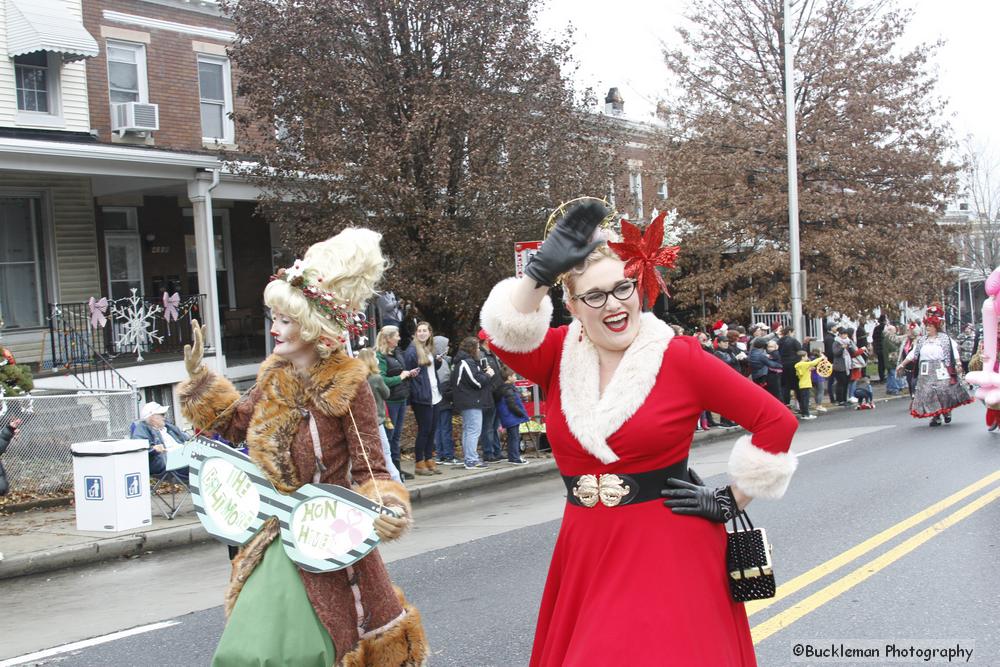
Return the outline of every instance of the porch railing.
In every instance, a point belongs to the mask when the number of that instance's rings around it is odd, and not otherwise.
[[[167,299],[136,296],[90,302],[50,304],[49,328],[53,368],[63,367],[74,372],[87,372],[88,368],[101,369],[133,361],[142,361],[146,356],[163,354],[176,357],[182,353],[184,345],[191,343],[191,319],[201,319],[205,296],[200,294]]]

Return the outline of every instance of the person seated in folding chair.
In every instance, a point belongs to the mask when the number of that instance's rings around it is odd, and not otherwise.
[[[160,476],[167,472],[167,448],[179,446],[191,438],[174,424],[167,422],[165,415],[170,409],[155,402],[148,402],[140,409],[140,421],[133,424],[132,435],[133,439],[146,439],[149,443],[149,469],[151,476]],[[188,469],[185,467],[171,471],[186,484],[188,480]]]

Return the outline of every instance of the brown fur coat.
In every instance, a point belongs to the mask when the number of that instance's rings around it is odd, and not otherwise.
[[[274,355],[262,364],[255,387],[242,398],[229,381],[207,370],[184,382],[179,390],[182,411],[197,429],[214,432],[233,442],[246,441],[252,459],[280,492],[287,494],[312,481],[349,487],[371,498],[400,507],[410,516],[409,494],[402,485],[392,481],[385,468],[372,393],[367,382],[367,367],[340,351],[316,364],[307,377],[300,374],[287,362]],[[429,653],[418,611],[404,601],[401,592],[393,587],[377,549],[348,569],[322,574],[299,572],[317,615],[332,637],[340,663],[350,667],[420,665]],[[231,610],[244,583],[263,556],[268,544],[279,534],[273,519],[243,548],[233,563],[233,573],[226,599],[227,614]],[[313,442],[313,427],[317,434],[322,458],[318,465]]]

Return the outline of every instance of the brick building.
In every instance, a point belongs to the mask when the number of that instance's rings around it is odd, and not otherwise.
[[[9,0],[0,6],[0,316],[5,321],[4,342],[22,361],[38,365],[37,385],[66,388],[124,381],[143,390],[146,398],[172,404],[173,387],[183,378],[182,347],[190,338],[190,320],[195,317],[210,326],[211,361],[236,381],[252,379],[268,348],[260,294],[279,253],[270,225],[254,216],[257,189],[227,170],[221,150],[238,150],[239,140],[229,116],[238,102],[226,48],[235,36],[213,0]],[[150,318],[152,332],[160,337],[141,346],[142,364],[119,343],[124,329],[113,304],[96,313],[105,298],[124,307],[134,288],[146,306],[161,309]]]

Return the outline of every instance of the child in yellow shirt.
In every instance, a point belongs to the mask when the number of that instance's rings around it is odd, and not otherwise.
[[[811,373],[813,369],[826,357],[820,354],[810,361],[808,358],[808,354],[804,349],[798,352],[799,360],[794,367],[797,377],[798,382],[797,397],[800,413],[800,419],[807,420],[815,419],[815,415],[810,415],[809,408],[809,403],[811,391],[813,387]]]

